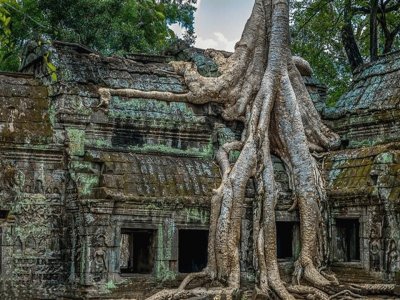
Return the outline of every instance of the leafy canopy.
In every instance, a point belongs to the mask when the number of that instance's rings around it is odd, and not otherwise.
[[[370,17],[369,12],[370,0],[306,0],[296,1],[291,1],[291,27],[293,52],[309,61],[314,70],[314,74],[320,81],[328,86],[328,104],[333,105],[338,98],[343,94],[348,87],[352,77],[350,65],[344,49],[341,31],[345,24],[346,6],[346,1],[350,4],[350,10],[346,13],[351,16],[351,25],[358,48],[364,62],[370,60]],[[387,29],[393,32],[400,26],[400,9],[398,8],[383,13],[382,9],[378,10],[378,53],[384,55],[386,39],[381,21],[385,21]],[[386,3],[387,7],[394,7],[400,1],[384,0],[378,3]],[[400,40],[397,33],[391,51],[400,48]]]
[[[48,38],[80,43],[84,44],[106,55],[137,52],[152,53],[160,53],[177,38],[168,25],[178,23],[186,32],[185,39],[191,44],[194,39],[194,16],[196,0],[60,0],[0,0],[0,50],[0,69],[16,69],[18,64],[18,53],[28,39],[37,39],[44,36]]]
[[[340,34],[341,13],[333,2],[328,0],[305,0],[303,1],[293,1],[291,10],[292,14],[292,49],[294,53],[301,56],[309,61],[314,70],[314,74],[322,83],[327,84],[328,88],[329,101],[334,102],[346,89],[351,79],[351,72],[342,44]]]

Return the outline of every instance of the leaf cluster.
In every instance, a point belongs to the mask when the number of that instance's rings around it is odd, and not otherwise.
[[[351,22],[355,38],[361,55],[364,61],[368,61],[370,53],[370,22],[368,13],[370,0],[303,0],[303,1],[291,1],[291,24],[292,46],[294,53],[301,56],[310,62],[313,67],[315,76],[322,82],[328,86],[328,105],[333,105],[349,86],[352,76],[349,62],[344,49],[341,33],[341,28],[344,26],[345,18],[346,1],[350,1],[351,5],[351,11],[346,12],[351,15]],[[392,30],[400,25],[400,10],[398,9],[384,14],[389,29]],[[383,55],[385,46],[385,37],[382,27],[379,27],[378,38],[379,53]],[[400,49],[400,43],[398,35],[393,44],[392,50]],[[385,1],[394,3],[398,0],[387,0]]]
[[[196,0],[57,0],[0,0],[1,4],[7,1],[7,5],[0,5],[0,9],[5,9],[10,19],[10,32],[9,36],[12,41],[12,49],[5,49],[5,43],[0,40],[2,50],[16,54],[23,46],[27,40],[43,38],[60,40],[79,43],[83,44],[106,55],[137,52],[157,54],[162,52],[178,38],[170,28],[171,24],[178,23],[187,33],[186,37],[189,43],[194,40],[194,30],[193,25]],[[5,68],[5,61],[0,61],[0,68]],[[0,36],[5,36],[3,31]]]

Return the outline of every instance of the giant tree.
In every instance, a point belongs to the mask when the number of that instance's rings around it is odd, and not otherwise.
[[[257,272],[257,292],[262,293],[274,292],[280,299],[292,299],[310,296],[321,299],[330,299],[329,294],[353,293],[339,285],[335,277],[321,271],[327,259],[326,220],[326,199],[323,180],[320,170],[312,152],[337,147],[339,137],[324,125],[314,107],[300,74],[310,73],[311,69],[306,61],[292,56],[290,49],[288,0],[255,0],[254,8],[232,55],[210,49],[208,53],[219,65],[220,76],[212,78],[200,76],[193,64],[182,62],[172,62],[176,72],[184,77],[189,92],[178,94],[168,92],[99,88],[101,105],[107,105],[113,95],[174,101],[184,101],[197,104],[213,102],[222,106],[222,117],[226,120],[236,120],[244,123],[244,128],[240,140],[229,142],[221,146],[216,155],[222,174],[222,183],[214,192],[211,202],[211,209],[207,267],[202,272],[189,275],[178,289],[162,291],[152,296],[151,299],[185,298],[196,295],[224,295],[230,298],[240,287],[240,250],[241,218],[246,186],[250,178],[254,178],[256,185],[256,194],[253,225],[254,261]],[[273,173],[272,154],[278,156],[285,164],[294,186],[295,200],[292,209],[298,209],[300,217],[301,251],[298,259],[295,263],[294,284],[289,286],[281,280],[278,268],[276,242],[275,206],[277,201],[278,188]],[[199,277],[220,283],[215,287],[200,287],[188,289],[189,283]],[[229,164],[228,155],[232,150],[240,150],[240,155],[235,163]]]

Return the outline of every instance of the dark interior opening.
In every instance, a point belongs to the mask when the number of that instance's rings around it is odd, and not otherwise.
[[[206,267],[208,255],[207,251],[208,243],[208,230],[179,230],[179,260],[178,267],[180,273],[187,273],[198,272],[202,270]]]
[[[293,230],[294,222],[276,222],[276,226],[277,248],[277,258],[280,259],[285,259],[292,258],[293,256],[293,248],[292,244],[293,238]]]
[[[337,251],[336,255],[339,261],[347,262],[356,261],[360,261],[360,249],[359,226],[359,219],[336,219],[337,241]]]
[[[2,236],[2,228],[0,228],[0,262],[2,262],[2,242],[3,244],[2,239],[3,241]],[[0,276],[2,273],[2,263],[0,263]]]
[[[346,149],[349,145],[350,141],[347,139],[342,139],[341,142],[341,149]]]
[[[155,247],[154,242],[155,230],[144,230],[126,229],[122,229],[121,233],[120,256],[120,267],[121,273],[127,273],[148,274],[152,273],[154,265]]]
[[[0,219],[4,220],[7,219],[7,218],[9,214],[9,210],[0,210]]]

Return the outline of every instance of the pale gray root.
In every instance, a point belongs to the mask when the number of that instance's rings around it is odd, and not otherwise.
[[[312,68],[308,61],[307,61],[301,57],[297,56],[293,56],[293,62],[298,70],[302,76],[312,76],[313,72]]]
[[[216,242],[217,234],[217,228],[219,220],[219,216],[221,215],[221,208],[224,196],[224,192],[230,184],[229,176],[231,172],[231,166],[228,159],[230,151],[237,150],[242,150],[244,146],[242,142],[237,141],[228,143],[221,146],[216,155],[216,159],[220,167],[222,180],[220,187],[213,191],[213,196],[211,200],[210,229],[209,227],[208,260],[208,264],[205,272],[208,273],[212,280],[218,279],[226,283],[228,276],[227,272],[222,276],[221,266],[217,264],[221,259],[217,254],[216,247],[218,247],[218,243]]]
[[[159,292],[146,299],[149,300],[153,300],[176,299],[187,299],[197,297],[206,297],[204,296],[220,297],[224,296],[226,300],[232,300],[235,290],[228,288],[208,288],[210,289],[200,287],[189,290],[183,290],[171,289],[173,290],[166,289]]]
[[[275,111],[278,121],[278,130],[280,139],[286,147],[278,150],[281,154],[290,164],[293,170],[299,208],[300,214],[300,226],[302,247],[298,261],[296,263],[296,268],[297,276],[301,276],[313,285],[319,287],[327,286],[333,284],[316,269],[321,263],[323,258],[318,247],[322,243],[321,239],[323,235],[320,231],[315,229],[323,226],[320,208],[321,194],[320,190],[323,188],[319,179],[319,171],[313,157],[309,151],[306,134],[304,130],[299,104],[296,100],[296,95],[292,87],[288,73],[282,77],[282,85],[281,92],[283,96],[277,104]]]
[[[278,196],[278,192],[274,180],[269,180],[274,177],[272,160],[267,143],[268,139],[265,139],[263,148],[264,152],[264,169],[262,172],[262,177],[264,189],[269,192],[264,191],[263,204],[263,229],[261,233],[264,239],[263,248],[259,249],[260,252],[264,251],[263,258],[265,259],[266,271],[266,277],[268,281],[268,288],[272,289],[281,299],[294,299],[294,297],[288,292],[280,278],[278,265],[276,257],[276,227],[275,214],[270,212],[274,212]],[[266,286],[261,286],[262,290],[267,291]]]
[[[363,296],[355,293],[349,290],[343,290],[335,294],[330,296],[329,299],[343,299],[343,297],[346,297],[352,299],[359,299],[363,298]]]
[[[332,131],[322,122],[321,118],[314,105],[310,97],[299,70],[295,67],[294,63],[289,60],[288,65],[288,70],[292,88],[293,88],[302,118],[303,127],[308,141],[309,147],[313,151],[321,151],[325,149],[336,149],[340,144],[340,140],[338,135]]]
[[[319,270],[322,275],[330,281],[334,283],[336,284],[334,285],[338,285],[339,283],[338,279],[337,278],[334,274],[330,274],[326,273],[320,268],[320,270]]]
[[[373,294],[385,294],[390,295],[394,294],[396,288],[396,284],[351,284],[350,287],[355,289],[364,294],[364,295]]]
[[[209,277],[209,275],[207,271],[201,271],[203,272],[192,273],[186,276],[184,280],[181,283],[176,292],[179,292],[185,290],[188,285],[194,280],[196,279]]]
[[[317,288],[309,286],[299,285],[292,285],[288,287],[288,291],[292,293],[298,294],[300,295],[313,296],[312,300],[313,299],[328,300],[330,299],[328,294],[324,292]]]

